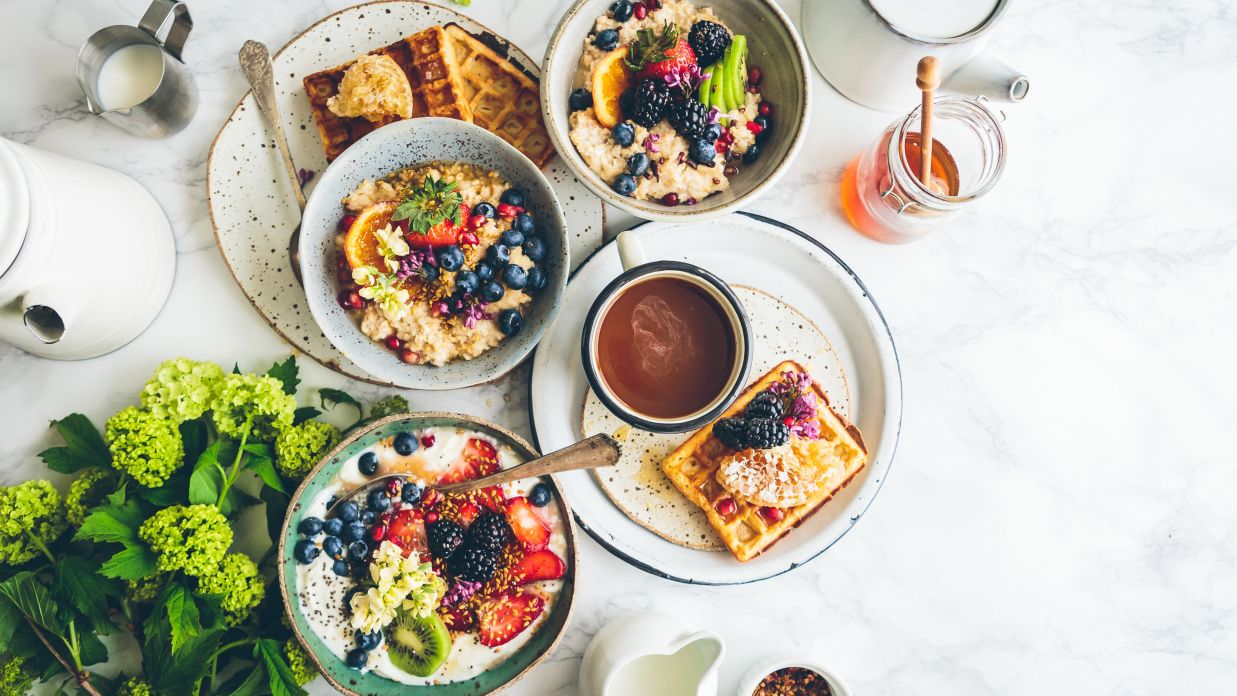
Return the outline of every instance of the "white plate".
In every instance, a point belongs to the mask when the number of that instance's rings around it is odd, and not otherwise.
[[[287,252],[288,236],[300,217],[273,140],[273,135],[249,92],[241,100],[213,142],[208,160],[208,206],[218,246],[228,268],[253,306],[280,336],[313,359],[354,379],[383,384],[350,361],[327,340],[308,312],[304,291],[293,276]],[[453,22],[476,35],[489,34],[506,45],[510,57],[535,78],[539,73],[536,61],[471,18],[439,5],[401,0],[387,0],[350,7],[326,17],[299,34],[273,56],[276,97],[295,166],[322,174],[327,162],[302,82],[306,75],[347,62],[364,53],[431,26]],[[576,264],[602,244],[604,218],[603,205],[556,157],[542,171],[554,189],[568,223],[571,259]],[[309,181],[307,196],[315,182]]]
[[[902,407],[901,375],[893,339],[877,305],[855,273],[823,245],[788,225],[753,214],[738,213],[705,223],[646,223],[635,230],[650,260],[680,260],[697,264],[728,282],[753,286],[779,297],[815,322],[832,342],[851,389],[850,418],[862,432],[869,451],[868,464],[854,481],[801,525],[760,556],[744,564],[737,561],[728,553],[687,548],[665,540],[631,520],[611,502],[589,471],[571,472],[555,476],[573,503],[574,514],[582,529],[615,555],[652,574],[684,583],[717,585],[755,582],[787,572],[814,559],[850,530],[871,503],[888,474],[899,435]],[[530,420],[539,451],[552,451],[579,440],[579,406],[588,387],[580,362],[580,338],[585,316],[595,297],[622,269],[614,243],[605,246],[578,268],[565,293],[562,309],[535,353],[530,384]]]

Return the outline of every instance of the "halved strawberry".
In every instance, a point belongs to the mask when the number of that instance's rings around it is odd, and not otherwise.
[[[394,515],[388,527],[386,539],[396,544],[406,551],[415,550],[423,554],[428,553],[428,544],[426,531],[422,516],[418,510],[404,509]]]
[[[533,551],[544,549],[549,541],[551,531],[526,497],[520,496],[506,501],[505,510],[514,535],[526,549]]]
[[[469,527],[480,513],[480,507],[472,502],[468,502],[461,506],[456,516],[458,524],[465,528]]]
[[[471,480],[495,473],[499,470],[496,448],[487,441],[477,438],[470,438],[467,442],[461,458],[452,464],[449,469],[439,477],[439,484],[443,485]]]
[[[449,217],[423,233],[418,233],[410,230],[406,220],[395,223],[403,233],[405,238],[410,246],[416,248],[424,248],[453,245],[458,242],[461,234],[466,231],[470,210],[467,205],[461,204],[460,208],[461,216],[461,225],[456,225]]]
[[[495,647],[505,644],[524,631],[540,616],[545,606],[545,600],[538,594],[529,590],[516,590],[498,596],[486,598],[477,608],[477,616],[479,627],[479,642],[488,647]]]
[[[566,570],[565,562],[550,550],[544,549],[527,554],[514,565],[511,570],[513,583],[517,585],[523,585],[533,582],[545,580],[555,580],[563,577]]]

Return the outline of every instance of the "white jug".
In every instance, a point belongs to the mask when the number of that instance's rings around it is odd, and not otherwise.
[[[170,292],[175,266],[175,244],[167,218],[153,197],[131,178],[110,169],[36,149],[0,138],[0,339],[39,356],[58,359],[83,359],[110,352],[132,341],[154,320]]]
[[[680,619],[664,613],[651,612],[630,615],[611,622],[596,634],[584,653],[579,680],[581,694],[588,696],[716,696],[718,689],[718,668],[725,653],[724,641],[717,634],[709,631],[687,631]]]

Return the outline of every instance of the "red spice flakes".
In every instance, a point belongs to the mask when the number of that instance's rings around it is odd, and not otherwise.
[[[753,696],[832,696],[832,692],[826,680],[819,673],[802,667],[788,667],[776,671],[766,676],[753,692]]]

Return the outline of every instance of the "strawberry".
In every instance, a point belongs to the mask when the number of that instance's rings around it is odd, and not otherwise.
[[[543,580],[555,580],[563,577],[566,569],[564,561],[547,548],[527,554],[512,567],[511,571],[514,584],[521,585]]]
[[[463,606],[457,606],[444,611],[440,610],[442,618],[445,624],[451,631],[456,633],[469,632],[475,629],[477,625],[477,618],[473,611]]]
[[[549,541],[551,530],[542,520],[536,510],[526,497],[520,496],[506,501],[505,506],[506,514],[515,536],[527,550],[533,551],[544,549]]]
[[[628,68],[636,72],[639,78],[652,78],[661,80],[672,74],[690,72],[692,68],[697,66],[697,58],[687,39],[681,37],[679,28],[671,22],[666,22],[660,33],[653,29],[642,29],[638,31],[636,40],[629,45],[625,62]]]
[[[420,514],[415,510],[404,509],[392,517],[387,530],[386,539],[396,544],[406,551],[415,550],[421,553],[428,553],[428,545],[425,527]]]
[[[487,441],[477,438],[470,438],[466,444],[462,457],[458,460],[444,473],[439,477],[439,484],[444,485],[478,478],[495,473],[499,470],[496,448]]]
[[[457,514],[457,523],[466,528],[472,524],[472,523],[480,513],[479,506],[471,502],[467,502],[459,510]]]
[[[399,228],[410,246],[416,248],[424,248],[453,245],[457,243],[461,235],[466,229],[464,224],[456,225],[449,217],[434,225],[424,233],[417,233],[410,231],[406,219],[395,223]],[[470,210],[467,205],[461,203],[460,207],[462,219],[467,221]]]
[[[488,647],[495,647],[505,644],[524,631],[540,616],[545,606],[545,600],[538,594],[529,590],[515,590],[515,591],[484,599],[476,611],[479,627],[479,642]]]

